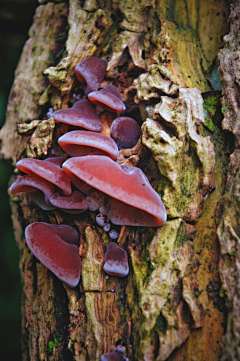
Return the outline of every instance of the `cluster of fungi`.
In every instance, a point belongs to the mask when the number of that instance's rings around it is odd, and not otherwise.
[[[56,123],[64,123],[82,130],[72,130],[59,137],[58,142],[60,146],[66,153],[68,157],[51,157],[43,160],[26,158],[19,160],[16,165],[18,169],[26,174],[19,177],[11,184],[10,191],[13,195],[23,192],[28,193],[30,198],[42,209],[48,211],[58,208],[65,212],[76,214],[89,210],[99,212],[96,216],[96,223],[104,229],[112,240],[116,240],[119,235],[113,225],[147,226],[152,227],[160,226],[166,222],[166,210],[159,196],[151,186],[147,178],[140,168],[124,165],[119,165],[116,161],[120,149],[128,149],[135,146],[141,134],[141,129],[137,121],[129,117],[121,116],[113,120],[110,129],[111,137],[101,133],[102,125],[99,115],[102,111],[108,111],[120,113],[126,109],[118,89],[115,85],[107,85],[99,91],[99,86],[105,76],[107,65],[107,61],[94,57],[88,57],[75,66],[76,76],[85,92],[85,98],[76,101],[70,108],[65,108],[54,112],[53,116]],[[76,287],[79,283],[81,272],[81,260],[78,253],[79,239],[78,231],[67,225],[54,225],[36,221],[25,228],[25,236],[28,247],[35,256],[41,262],[62,281],[71,287]],[[117,243],[109,242],[105,256],[104,270],[107,274],[123,277],[127,276],[129,272],[127,252],[119,247]],[[127,360],[124,356],[124,350],[119,346],[112,353],[103,355],[101,360]]]

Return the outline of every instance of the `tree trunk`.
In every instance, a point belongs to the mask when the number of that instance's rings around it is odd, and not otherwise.
[[[43,0],[38,8],[18,66],[9,99],[6,124],[1,131],[2,155],[14,163],[22,157],[44,158],[60,151],[56,140],[66,127],[55,125],[53,118],[46,116],[50,106],[55,110],[71,105],[78,90],[74,67],[80,60],[93,55],[108,60],[106,83],[118,86],[127,107],[126,113],[142,124],[142,138],[134,149],[120,151],[118,163],[141,167],[167,208],[168,220],[164,226],[156,228],[122,226],[118,242],[128,253],[131,273],[125,278],[110,276],[107,280],[103,269],[105,248],[110,239],[96,224],[94,212],[87,212],[81,215],[67,215],[60,211],[41,211],[24,193],[11,199],[14,229],[20,252],[20,270],[23,284],[22,315],[22,332],[23,360],[99,360],[102,354],[113,351],[118,344],[124,345],[129,360],[161,361],[166,360],[239,360],[239,303],[240,295],[239,278],[239,226],[236,219],[239,206],[238,180],[239,176],[239,73],[237,68],[239,41],[239,3],[233,4],[230,18],[231,30],[219,55],[221,80],[223,87],[222,109],[224,114],[223,124],[222,119],[216,57],[228,28],[229,5],[227,1],[140,1],[69,0],[69,4],[57,1],[49,2]],[[82,273],[80,284],[73,289],[62,283],[31,254],[22,233],[28,223],[42,221],[54,224],[68,224],[78,228],[80,235],[79,253],[82,260]],[[106,126],[111,120],[103,112],[101,119]]]

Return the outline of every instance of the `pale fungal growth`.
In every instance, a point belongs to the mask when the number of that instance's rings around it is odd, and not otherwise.
[[[92,197],[88,196],[87,195],[86,199],[88,206],[89,210],[91,211],[95,211],[99,209],[100,205],[99,203],[95,201]]]
[[[109,231],[109,237],[114,240],[118,239],[119,235],[119,234],[116,230],[112,229],[113,230]]]
[[[100,213],[96,216],[96,222],[99,226],[104,227],[109,224],[109,219],[107,215],[108,214]]]
[[[110,228],[111,228],[111,224],[109,223],[107,224],[103,227],[103,228],[105,232],[109,232]]]

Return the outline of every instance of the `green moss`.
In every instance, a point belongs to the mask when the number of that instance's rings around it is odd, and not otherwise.
[[[221,110],[223,114],[223,115],[229,112],[229,109],[226,101],[222,101],[222,106]]]
[[[205,97],[204,100],[203,106],[204,110],[205,120],[205,124],[209,130],[213,131],[215,130],[215,126],[213,120],[216,115],[220,99],[221,96],[220,93],[218,93]]]
[[[49,354],[52,354],[53,352],[53,350],[56,346],[57,348],[58,342],[59,344],[62,340],[62,336],[61,335],[55,336],[54,334],[53,339],[53,340],[48,342],[48,350]]]

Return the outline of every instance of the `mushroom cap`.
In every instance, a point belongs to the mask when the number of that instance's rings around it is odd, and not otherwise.
[[[76,245],[79,239],[77,232],[74,228],[66,225],[53,225],[42,222],[35,222],[26,227],[25,232],[26,241],[29,248],[36,258],[60,279],[71,287],[76,287],[79,282],[81,270],[81,261],[78,252],[78,248]]]
[[[117,244],[117,243],[112,242],[107,245],[107,251],[105,255],[105,263],[103,267],[103,269],[107,274],[112,275],[123,277],[127,276],[129,272],[128,260],[128,256],[126,251],[120,248]]]
[[[59,145],[71,156],[82,156],[90,154],[93,155],[93,154],[106,155],[115,160],[118,155],[118,149],[117,145],[113,139],[105,135],[100,133],[96,133],[82,130],[78,130],[74,131],[68,132],[61,136],[58,140]]]
[[[72,192],[70,181],[59,165],[49,161],[45,161],[37,159],[25,158],[19,160],[16,165],[21,171],[30,175],[36,175],[41,178],[46,180],[55,185],[62,190],[64,195],[70,195]]]
[[[114,120],[111,125],[110,130],[111,136],[115,141],[117,144],[119,149],[125,149],[132,148],[137,144],[138,140],[141,135],[141,129],[138,123],[132,118],[123,116],[124,117],[119,117]]]
[[[77,191],[73,191],[71,195],[69,196],[62,196],[58,193],[54,193],[50,198],[49,201],[53,206],[57,207],[66,212],[74,214],[82,213],[88,209],[88,205],[85,197],[81,192]]]
[[[166,210],[158,194],[154,191],[144,173],[138,168],[127,166],[122,167],[108,157],[96,155],[91,155],[83,157],[74,157],[67,160],[63,165],[63,169],[76,187],[89,196],[93,198],[104,207],[112,223],[120,225],[149,226],[159,226],[165,223],[166,219]]]
[[[126,110],[126,107],[122,100],[121,95],[119,91],[116,86],[112,85],[108,85],[99,91],[94,91],[88,94],[88,99],[96,105],[103,109],[106,109],[112,111],[122,112]]]
[[[70,125],[79,127],[87,129],[92,131],[99,132],[102,130],[102,124],[100,119],[96,110],[92,105],[87,99],[81,99],[74,104],[71,108],[66,108],[58,110],[52,114],[53,115],[55,122],[62,122]]]
[[[53,163],[57,165],[61,168],[63,163],[68,159],[65,157],[49,157],[43,160],[45,161],[49,161],[47,162]]]
[[[116,347],[116,348],[113,352],[102,355],[100,361],[130,361],[124,355],[125,352],[124,348],[120,345]]]
[[[27,176],[22,176],[18,178],[14,181],[10,187],[10,192],[14,195],[22,192],[29,193],[30,198],[41,208],[44,210],[52,210],[56,208],[49,203],[49,198],[53,195],[54,191],[54,187],[51,183],[46,180],[34,175],[25,175]]]
[[[86,58],[82,61],[76,65],[75,70],[76,76],[80,83],[83,83],[84,87],[85,94],[87,95],[89,92],[97,90],[104,77],[106,73],[107,65],[107,61],[93,56]]]

